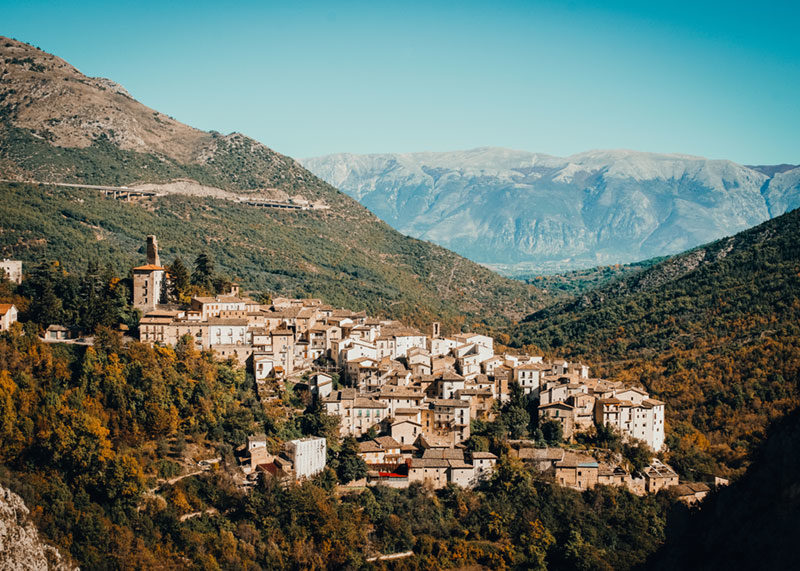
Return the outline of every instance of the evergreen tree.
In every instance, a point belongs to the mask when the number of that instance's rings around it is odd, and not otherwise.
[[[212,289],[215,268],[213,260],[207,252],[201,252],[195,260],[195,267],[191,279],[192,284],[208,290]]]
[[[337,474],[341,483],[346,484],[352,481],[365,477],[367,472],[366,462],[358,454],[359,449],[357,441],[351,436],[344,439],[338,457]]]
[[[563,441],[563,429],[562,425],[558,420],[549,419],[541,423],[540,428],[545,440],[547,444],[551,446],[559,444]]]
[[[185,294],[190,284],[190,276],[189,271],[181,257],[176,257],[168,269],[170,275],[169,284],[169,295],[172,301],[180,302],[181,296]]]
[[[59,324],[63,316],[63,304],[56,291],[57,273],[53,271],[49,263],[45,262],[36,269],[30,279],[23,283],[25,296],[31,299],[31,303],[29,311],[31,320],[45,327],[51,324]]]

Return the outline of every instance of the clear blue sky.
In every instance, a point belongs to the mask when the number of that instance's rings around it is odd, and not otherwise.
[[[109,77],[125,86],[139,101],[201,129],[244,132],[283,153],[301,157],[344,151],[360,153],[466,149],[481,146],[499,146],[565,155],[598,147],[696,154],[746,163],[800,163],[800,2],[679,1],[453,2],[177,2],[57,2],[0,0],[0,34],[26,41],[66,59],[88,75]]]

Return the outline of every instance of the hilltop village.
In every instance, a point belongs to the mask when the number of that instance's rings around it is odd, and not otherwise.
[[[288,382],[304,384],[326,412],[339,418],[340,436],[359,438],[359,453],[370,469],[365,483],[404,487],[415,481],[425,481],[438,488],[450,482],[469,487],[492,473],[498,457],[491,453],[466,449],[472,420],[492,421],[516,389],[529,399],[538,399],[539,421],[557,423],[566,442],[597,425],[610,426],[626,438],[642,440],[656,453],[664,447],[664,403],[652,398],[640,388],[590,376],[589,366],[559,360],[547,362],[540,356],[496,353],[492,337],[470,333],[443,335],[437,322],[426,334],[396,321],[373,318],[361,312],[333,308],[317,299],[274,298],[267,304],[240,295],[235,283],[227,295],[192,298],[189,308],[158,304],[168,273],[161,265],[155,236],[147,237],[147,264],[133,268],[133,305],[144,313],[139,325],[140,341],[174,346],[180,339],[191,339],[197,349],[211,350],[223,359],[230,358],[253,373],[263,400],[276,399]],[[619,466],[600,463],[587,454],[531,448],[523,442],[512,453],[555,472],[556,482],[582,490],[599,483],[625,485],[640,493],[679,483],[676,473],[662,463],[653,464],[636,478]],[[309,476],[321,471],[325,464],[325,446],[311,439],[289,442],[286,454],[275,456],[267,452],[266,438],[253,434],[248,443],[249,461],[242,465],[246,472],[261,470],[284,475]]]
[[[413,482],[424,482],[438,489],[451,483],[470,488],[491,475],[499,458],[485,448],[469,445],[472,423],[493,423],[514,397],[534,406],[539,426],[558,434],[555,447],[531,440],[511,440],[508,453],[562,485],[583,491],[600,484],[625,486],[638,495],[673,486],[681,499],[689,503],[700,500],[710,489],[704,484],[679,484],[676,472],[653,456],[665,447],[664,403],[649,396],[642,388],[591,376],[588,365],[524,354],[496,353],[494,338],[476,333],[443,334],[437,322],[426,333],[400,323],[324,304],[321,300],[274,297],[266,303],[241,295],[235,283],[225,295],[191,297],[190,303],[182,305],[163,303],[171,275],[161,264],[156,236],[147,236],[146,264],[132,268],[133,306],[142,312],[138,330],[140,342],[172,346],[188,342],[252,373],[262,405],[280,401],[288,390],[304,390],[320,410],[338,420],[339,439],[353,437],[368,471],[355,484],[406,487]],[[252,434],[239,456],[243,474],[252,479],[263,471],[288,482],[314,476],[323,470],[327,461],[326,438],[312,437],[288,441],[277,454],[263,434]],[[625,441],[647,445],[649,464],[634,471],[626,469],[622,458],[583,446],[559,447],[557,443],[574,443],[600,427]],[[21,261],[3,260],[3,272],[18,284],[22,279]],[[45,342],[68,340],[69,328],[52,324],[45,333]],[[17,317],[15,306],[0,306],[0,327],[6,331]]]

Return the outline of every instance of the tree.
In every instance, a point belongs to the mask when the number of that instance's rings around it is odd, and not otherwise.
[[[176,257],[168,269],[170,275],[169,284],[169,296],[172,301],[180,303],[184,301],[182,296],[185,296],[190,284],[190,276],[189,271],[181,257]]]
[[[367,472],[366,462],[358,454],[359,450],[357,441],[351,435],[343,440],[341,449],[337,456],[338,461],[337,474],[339,481],[343,484],[365,477]]]
[[[598,446],[603,446],[612,450],[618,451],[621,446],[621,436],[618,431],[615,430],[613,426],[602,423],[598,423],[596,426],[596,441]]]
[[[300,418],[301,428],[304,435],[312,435],[326,438],[327,442],[332,443],[338,440],[340,428],[340,417],[336,415],[329,415],[322,406],[318,399],[317,402]]]
[[[192,284],[210,291],[212,288],[215,268],[213,260],[207,252],[202,252],[195,258],[195,267],[191,279]]]
[[[59,281],[59,274],[50,263],[45,262],[35,269],[30,279],[23,283],[23,295],[31,299],[31,304],[29,310],[29,319],[43,326],[60,323],[63,315],[63,304],[56,291],[56,285]]]
[[[526,435],[530,421],[530,416],[526,409],[522,406],[514,404],[504,413],[502,417],[507,427],[509,435],[513,439],[518,439]]]
[[[563,441],[563,429],[562,424],[558,421],[553,419],[549,419],[541,423],[540,428],[543,436],[546,443],[551,446],[559,444]]]
[[[653,455],[651,450],[644,442],[636,441],[632,444],[625,444],[623,450],[624,455],[630,462],[633,468],[633,472],[640,472],[650,464]]]

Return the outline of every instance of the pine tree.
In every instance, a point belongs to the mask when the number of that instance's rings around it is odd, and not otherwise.
[[[191,278],[191,283],[207,290],[211,290],[215,270],[213,260],[207,252],[202,252],[196,257],[194,271]]]
[[[176,302],[180,302],[181,296],[185,294],[190,284],[190,275],[187,267],[181,257],[176,257],[168,269],[170,274],[169,285],[169,294],[172,300]]]

